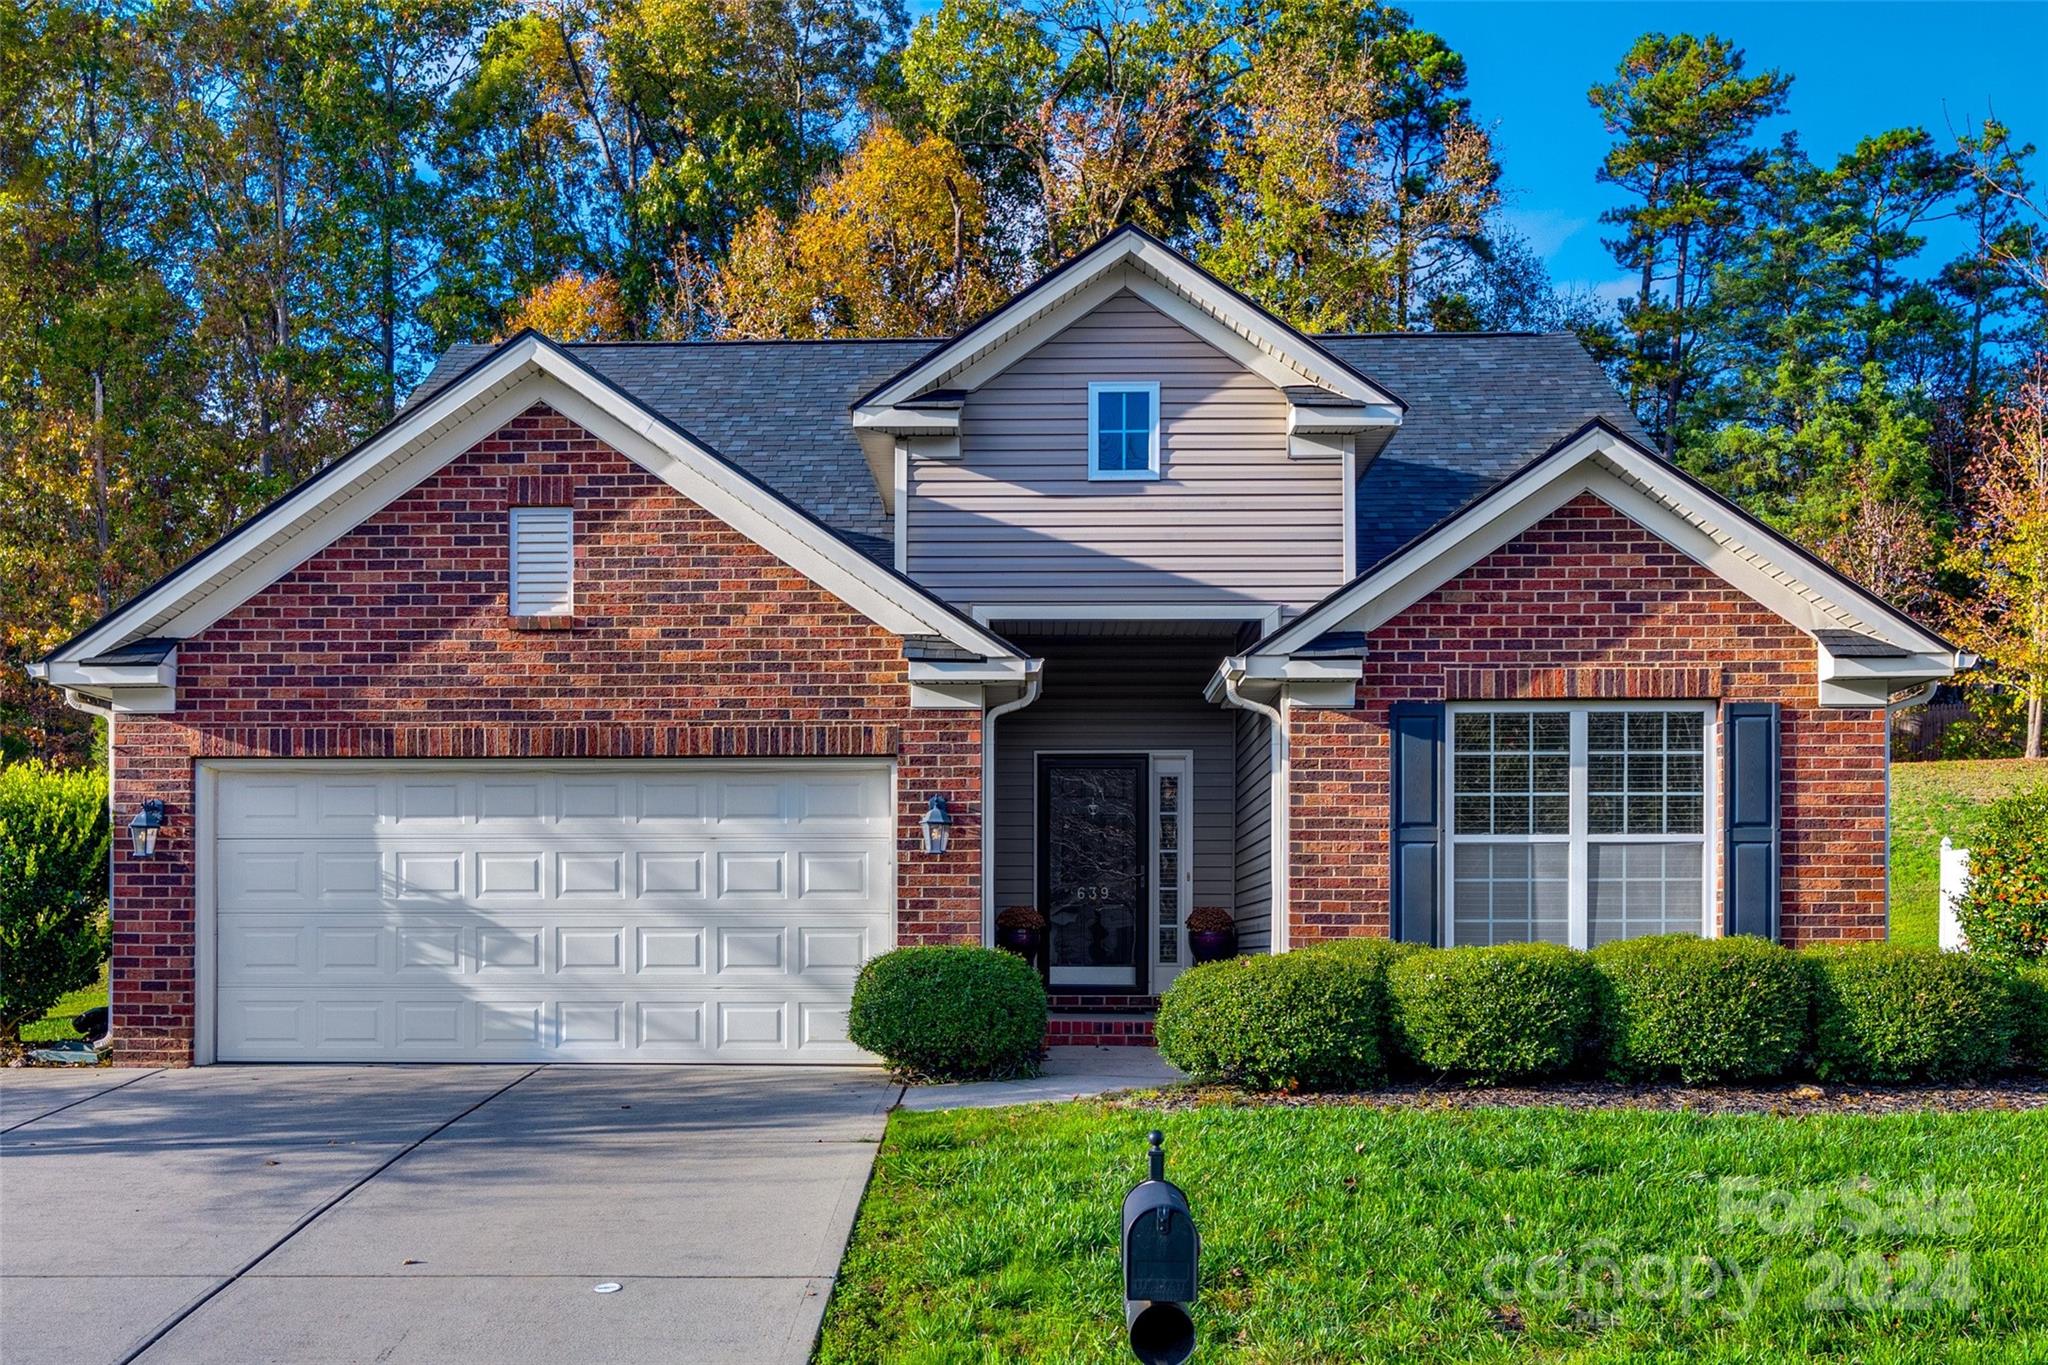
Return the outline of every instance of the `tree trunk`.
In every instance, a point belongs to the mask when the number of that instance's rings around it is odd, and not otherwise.
[[[1684,351],[1683,343],[1686,321],[1686,283],[1690,254],[1690,232],[1682,229],[1678,234],[1674,272],[1671,332],[1669,355],[1670,374],[1667,383],[1667,413],[1661,437],[1662,453],[1668,461],[1675,457],[1675,435],[1683,384]]]
[[[110,544],[109,473],[105,435],[104,380],[102,371],[96,366],[92,374],[93,396],[92,474],[97,547],[99,552],[96,585],[101,613],[109,611],[113,605],[110,578]]]
[[[2044,697],[2038,689],[2028,700],[2027,711],[2027,731],[2024,757],[2031,760],[2039,760],[2043,755]]]

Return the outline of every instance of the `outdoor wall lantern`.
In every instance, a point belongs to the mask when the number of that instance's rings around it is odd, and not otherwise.
[[[161,800],[144,800],[140,811],[130,820],[128,828],[131,835],[134,857],[147,858],[154,856],[158,833],[163,824],[164,804]]]
[[[929,798],[928,808],[921,821],[924,853],[932,854],[944,854],[948,847],[951,819],[946,799],[938,794]]]

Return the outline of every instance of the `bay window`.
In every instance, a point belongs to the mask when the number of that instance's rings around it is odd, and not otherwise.
[[[1582,947],[1653,933],[1711,933],[1708,829],[1712,711],[1704,704],[1603,702],[1566,705],[1471,703],[1451,707],[1448,786],[1451,794],[1446,944],[1465,945],[1539,941]]]

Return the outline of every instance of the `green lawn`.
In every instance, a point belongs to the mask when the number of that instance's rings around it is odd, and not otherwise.
[[[2048,1147],[2048,1112],[1776,1118],[1626,1111],[1204,1106],[1167,1114],[1082,1103],[1007,1110],[894,1114],[824,1326],[820,1362],[1124,1360],[1117,1247],[1119,1198],[1141,1170],[1145,1130],[1165,1129],[1171,1174],[1189,1191],[1204,1239],[1198,1361],[1465,1360],[2039,1360],[2048,1357],[2048,1231],[2038,1158]],[[1811,1198],[1812,1218],[1766,1225],[1749,1212],[1769,1195],[1786,1211]],[[1844,1227],[1867,1209],[1890,1210],[1904,1228]],[[1721,1182],[1745,1176],[1761,1188],[1728,1196]],[[1690,1269],[1693,1298],[1665,1287]],[[1843,1187],[1864,1180],[1860,1204]]]
[[[1945,834],[1964,847],[1976,832],[1984,806],[2003,797],[2048,783],[2048,760],[1989,760],[1973,761],[1899,763],[1892,766],[1891,935],[1894,941],[1931,946],[1938,941],[1939,844]]]
[[[107,970],[103,967],[100,979],[96,984],[64,995],[41,1020],[22,1028],[22,1039],[30,1044],[77,1040],[80,1036],[70,1023],[75,1016],[93,1007],[107,1005],[109,997]]]

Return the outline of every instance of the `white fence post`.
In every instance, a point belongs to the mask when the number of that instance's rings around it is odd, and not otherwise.
[[[1950,839],[1944,835],[1940,849],[1939,900],[1939,947],[1945,951],[1965,950],[1968,946],[1955,908],[1968,887],[1970,854],[1968,849],[1954,847]]]

